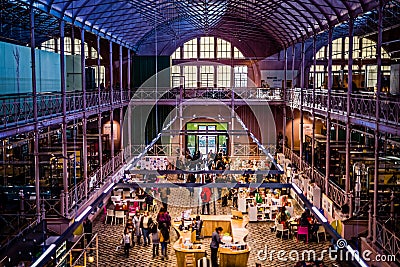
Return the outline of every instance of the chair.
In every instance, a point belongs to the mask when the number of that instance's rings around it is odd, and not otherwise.
[[[306,243],[308,243],[308,227],[300,226],[298,226],[297,233],[297,243],[299,239],[299,235],[306,235]]]
[[[126,217],[124,211],[115,211],[115,223],[117,223],[117,219],[122,219],[123,224],[125,225],[126,221]]]
[[[110,217],[111,217],[111,221],[110,224],[112,225],[114,221],[115,215],[114,210],[108,209],[107,208],[106,215],[105,223],[107,223],[107,219]]]
[[[115,206],[116,204],[116,202],[120,202],[121,200],[121,196],[111,196],[111,201],[112,201]]]
[[[198,259],[197,262],[197,267],[211,267],[211,260],[209,258],[205,257]]]
[[[317,231],[316,236],[317,234],[317,240],[319,244],[319,234],[322,234],[323,232],[324,235],[325,240],[324,238],[325,242],[326,240],[326,235],[325,228],[321,225],[320,225]]]
[[[276,224],[276,230],[277,234],[279,232],[281,232],[281,241],[283,238],[283,236],[286,231],[287,233],[288,239],[289,237],[289,229],[284,229],[284,225],[282,224]]]
[[[185,255],[185,266],[188,267],[194,267],[196,266],[195,257],[194,253],[189,253]]]

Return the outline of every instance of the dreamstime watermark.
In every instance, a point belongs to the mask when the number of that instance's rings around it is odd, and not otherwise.
[[[301,261],[323,261],[324,259],[328,259],[334,261],[351,261],[355,260],[358,261],[362,260],[366,262],[393,262],[396,260],[394,255],[373,254],[373,252],[369,250],[364,250],[361,254],[357,251],[351,248],[347,243],[346,239],[337,239],[336,246],[330,247],[317,252],[317,251],[313,249],[301,250],[279,250],[269,249],[267,245],[265,245],[264,249],[258,251],[257,256],[258,261],[274,261],[276,260],[285,262],[290,261],[296,262]]]

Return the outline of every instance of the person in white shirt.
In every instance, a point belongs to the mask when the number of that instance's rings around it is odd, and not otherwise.
[[[141,218],[140,223],[140,227],[142,230],[143,237],[144,243],[143,245],[145,246],[150,245],[150,236],[149,238],[150,233],[150,229],[153,223],[153,221],[148,212],[146,211],[142,217]]]

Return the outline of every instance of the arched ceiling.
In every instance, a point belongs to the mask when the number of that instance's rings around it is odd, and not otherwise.
[[[267,0],[121,0],[3,0],[2,2],[11,5],[28,5],[32,2],[36,9],[51,15],[52,17],[61,19],[130,48],[139,54],[160,54],[169,55],[175,48],[191,38],[204,35],[217,36],[230,41],[238,47],[248,57],[264,57],[272,54],[299,41],[321,32],[330,27],[346,21],[350,17],[356,17],[376,8],[380,1],[375,0]]]

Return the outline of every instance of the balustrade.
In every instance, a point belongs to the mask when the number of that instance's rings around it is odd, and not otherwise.
[[[28,94],[21,94],[19,95],[5,95],[0,97],[0,129],[4,129],[18,125],[33,122],[34,116],[33,111],[33,97]],[[44,93],[38,95],[37,99],[38,105],[38,119],[41,120],[57,117],[62,115],[62,97],[61,93]],[[110,91],[105,91],[100,93],[100,101],[98,98],[99,96],[97,92],[87,92],[86,95],[87,110],[97,109],[100,106],[110,106]],[[66,108],[67,114],[71,114],[83,111],[83,102],[82,93],[71,92],[66,94]],[[114,104],[118,104],[121,103],[121,92],[119,91],[114,92]],[[123,99],[126,103],[130,100],[128,91],[123,91]]]
[[[376,100],[373,94],[352,94],[350,101],[351,112],[350,117],[376,122],[375,121]],[[379,119],[380,123],[393,127],[399,125],[400,121],[400,102],[398,98],[393,97],[383,96],[380,100],[380,113]],[[310,111],[314,106],[316,110],[326,112],[327,110],[327,90],[319,89],[315,91],[315,98],[312,97],[312,89],[304,90],[303,107],[304,109]],[[345,93],[332,92],[331,97],[331,112],[342,115],[344,121],[347,114],[347,94]],[[288,89],[287,97],[287,105],[288,105],[294,108],[300,108],[300,89],[296,88],[297,89]]]
[[[285,157],[292,160],[292,166],[294,165],[298,167],[302,167],[303,172],[302,176],[306,177],[309,179],[313,178],[314,181],[321,189],[323,193],[325,191],[324,184],[326,179],[324,175],[315,168],[312,170],[311,166],[306,162],[301,159],[298,155],[292,152],[289,148],[285,148],[284,153],[285,151]],[[325,192],[329,198],[333,201],[340,207],[346,203],[346,194],[344,190],[329,180],[328,187],[328,192]]]
[[[377,239],[376,241],[385,252],[386,253],[381,253],[387,256],[392,255],[396,258],[396,262],[400,264],[400,238],[397,233],[394,232],[389,230],[384,224],[378,221],[376,224]],[[388,261],[392,261],[395,259],[391,259]]]
[[[328,186],[328,194],[327,192],[328,197],[340,207],[344,205],[346,202],[346,195],[345,191],[335,184],[333,182],[329,181]]]

